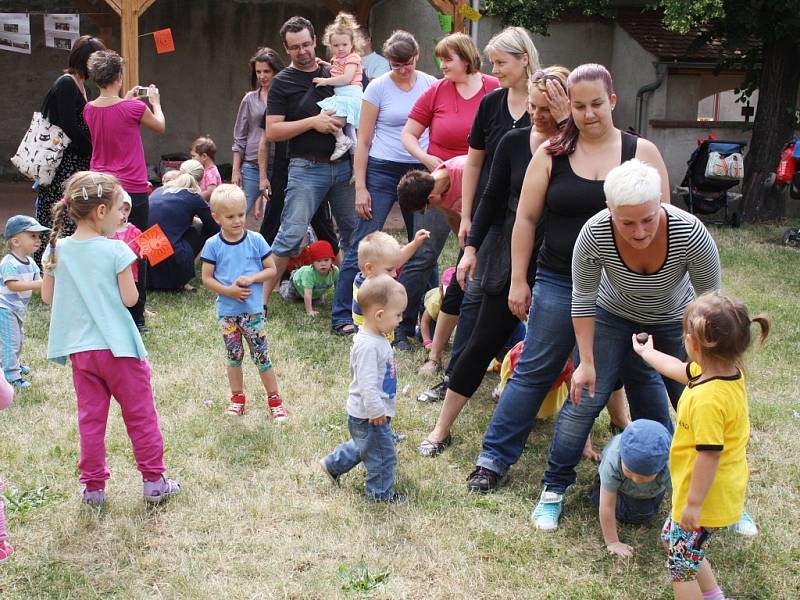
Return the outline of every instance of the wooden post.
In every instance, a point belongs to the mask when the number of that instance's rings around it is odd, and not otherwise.
[[[453,28],[452,32],[466,33],[468,28],[466,23],[467,19],[457,12],[462,4],[468,4],[467,0],[428,0],[430,5],[439,12],[452,17]]]
[[[139,32],[138,21],[140,16],[152,5],[155,0],[104,0],[121,18],[121,54],[125,61],[125,66],[123,72],[123,93],[139,83]]]

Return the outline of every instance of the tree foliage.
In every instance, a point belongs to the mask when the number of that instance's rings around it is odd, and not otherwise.
[[[534,32],[546,35],[550,23],[556,20],[564,14],[571,12],[579,12],[588,16],[609,16],[610,0],[486,0],[485,7],[488,15],[499,17],[505,24],[523,26]]]
[[[745,217],[752,221],[782,216],[784,202],[777,194],[762,187],[762,182],[776,167],[782,146],[798,125],[797,93],[800,82],[800,0],[653,0],[652,8],[663,8],[665,25],[672,30],[685,33],[691,30],[698,31],[697,46],[713,41],[720,50],[718,69],[737,69],[743,72],[742,82],[738,90],[743,98],[749,97],[756,88],[760,90],[750,145],[745,160],[746,178],[742,186],[745,199]],[[546,34],[549,24],[569,11],[592,15],[614,16],[608,0],[486,0],[487,13],[501,18],[505,23],[524,26],[535,32]]]

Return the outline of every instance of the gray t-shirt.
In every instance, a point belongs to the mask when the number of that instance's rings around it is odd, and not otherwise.
[[[369,152],[370,157],[383,160],[402,163],[417,163],[416,159],[407,152],[400,139],[401,133],[408,119],[410,111],[423,92],[435,82],[436,78],[417,70],[414,88],[407,91],[400,89],[393,81],[390,73],[372,80],[364,91],[363,101],[375,106],[378,110],[372,143]],[[428,133],[426,129],[420,137],[420,144],[423,149],[428,148]]]
[[[667,465],[652,482],[637,484],[625,476],[622,470],[620,452],[620,446],[621,434],[613,437],[603,450],[599,471],[601,487],[611,492],[622,493],[629,497],[639,499],[653,498],[670,488],[671,482]]]
[[[364,419],[373,419],[383,416],[394,417],[396,410],[396,396],[397,384],[396,369],[393,350],[386,337],[373,334],[361,329],[354,337],[353,345],[350,356],[350,365],[352,377],[346,408],[348,414],[353,417]]]

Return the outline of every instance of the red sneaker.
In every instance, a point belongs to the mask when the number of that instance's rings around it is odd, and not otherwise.
[[[229,405],[225,412],[226,415],[233,416],[242,416],[245,412],[245,405],[246,399],[244,394],[240,392],[241,393],[234,393],[231,397]]]
[[[276,394],[268,396],[268,405],[272,419],[277,422],[283,422],[288,420],[288,413],[284,406],[281,398],[279,394]]]

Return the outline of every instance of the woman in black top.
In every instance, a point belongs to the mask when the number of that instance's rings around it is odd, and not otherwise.
[[[571,316],[572,275],[571,264],[573,246],[584,223],[606,206],[602,180],[611,169],[635,156],[657,167],[662,175],[662,200],[669,201],[669,185],[664,163],[656,147],[650,142],[625,134],[613,126],[612,112],[616,99],[610,74],[602,65],[589,64],[577,67],[568,78],[571,109],[571,118],[557,138],[535,152],[526,174],[512,236],[512,269],[508,308],[522,320],[531,307],[524,349],[513,376],[504,389],[483,440],[483,449],[468,480],[468,488],[474,491],[493,490],[505,479],[508,469],[519,459],[536,415],[544,398],[574,349],[575,337]],[[546,489],[532,517],[538,529],[556,529],[563,491]],[[544,239],[539,254],[532,306],[527,274],[534,247],[536,225],[545,214]]]
[[[94,36],[81,36],[74,43],[68,59],[68,68],[54,83],[44,100],[41,113],[53,124],[62,128],[71,141],[65,150],[61,161],[50,184],[38,187],[35,215],[37,220],[45,227],[52,227],[53,221],[52,209],[55,203],[61,200],[66,180],[76,172],[89,169],[92,148],[90,134],[82,115],[83,109],[87,101],[85,82],[88,78],[87,63],[89,57],[93,52],[107,49],[102,41]],[[71,235],[76,227],[66,214],[64,223],[60,231],[62,237]],[[45,244],[34,255],[35,262],[40,263]]]
[[[459,241],[462,247],[478,204],[474,199],[480,199],[487,182],[495,151],[502,137],[510,130],[530,126],[530,119],[527,109],[527,82],[531,75],[539,69],[538,53],[527,31],[520,27],[509,27],[492,38],[485,49],[493,65],[492,71],[501,83],[501,88],[488,93],[481,101],[469,135],[469,146],[462,184],[461,211],[461,223],[459,231]],[[472,282],[467,291],[453,278],[443,299],[429,359],[423,367],[421,372],[433,372],[439,368],[440,354],[457,321],[459,325],[453,345],[444,381],[420,395],[419,400],[440,400],[445,394],[447,377],[464,347],[477,315],[481,297],[478,280]]]
[[[561,66],[535,72],[529,84],[528,108],[533,126],[510,130],[502,137],[495,152],[488,181],[473,220],[458,270],[461,281],[475,273],[478,249],[484,247],[487,258],[481,283],[481,300],[476,321],[464,349],[453,366],[442,408],[435,427],[419,447],[419,452],[425,456],[434,457],[450,444],[450,428],[468,400],[477,390],[492,359],[500,351],[520,321],[508,308],[507,298],[509,287],[511,232],[524,176],[534,149],[558,132],[557,124],[569,116],[569,108],[566,93],[566,82],[569,71]],[[535,275],[535,261],[528,275],[531,284]],[[491,230],[500,233],[486,238]]]

